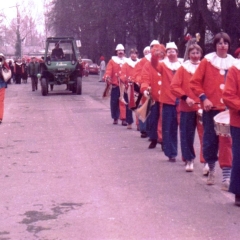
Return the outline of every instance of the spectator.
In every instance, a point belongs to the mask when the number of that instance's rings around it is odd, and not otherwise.
[[[104,56],[101,56],[100,59],[100,71],[99,82],[104,82],[103,77],[105,73],[106,68],[106,64]]]
[[[37,90],[38,86],[38,81],[37,74],[41,72],[40,71],[39,63],[37,62],[35,57],[32,57],[31,62],[29,64],[28,69],[28,73],[31,78],[32,87],[32,91],[33,91]]]
[[[15,83],[17,84],[21,84],[22,72],[23,74],[22,69],[22,63],[20,58],[19,57],[15,63],[14,67]]]

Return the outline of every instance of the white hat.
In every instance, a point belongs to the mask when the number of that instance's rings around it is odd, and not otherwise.
[[[174,42],[170,42],[166,44],[166,49],[174,49],[178,50],[178,49],[175,43]]]
[[[157,40],[153,40],[150,45],[150,47],[157,44],[159,44],[161,43]]]
[[[116,51],[121,50],[125,50],[124,46],[122,44],[118,44],[116,47],[115,51],[116,49]]]
[[[5,58],[5,57],[3,53],[0,53],[0,57]]]
[[[148,46],[144,48],[143,52],[148,51],[150,51],[150,46]]]

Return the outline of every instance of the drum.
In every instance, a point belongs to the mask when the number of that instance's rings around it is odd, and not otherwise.
[[[202,124],[204,123],[202,121],[203,109],[199,109],[197,112],[198,118],[199,123]]]
[[[230,119],[229,110],[228,110],[221,112],[214,117],[215,130],[217,135],[227,137],[231,137],[230,130]]]

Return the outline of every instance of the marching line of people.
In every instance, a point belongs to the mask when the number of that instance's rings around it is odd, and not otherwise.
[[[14,63],[10,60],[7,63],[7,61],[3,53],[0,53],[0,124],[2,123],[3,119],[4,107],[5,89],[7,88],[8,84],[11,84],[13,79],[13,83],[17,84],[21,84],[22,83],[27,84],[27,80],[29,76],[31,79],[32,92],[38,89],[38,79],[40,76],[40,64],[39,59],[38,61],[36,57],[32,57],[30,62],[27,62],[23,57],[22,61],[19,57]]]
[[[133,117],[132,115],[135,111],[137,128],[140,132],[142,138],[148,137],[150,142],[149,149],[155,148],[159,142],[163,151],[169,162],[176,162],[178,151],[178,131],[180,131],[181,158],[185,163],[185,172],[192,172],[194,168],[194,161],[196,157],[194,146],[195,132],[198,132],[200,143],[200,161],[203,165],[203,175],[207,176],[206,185],[215,185],[215,165],[218,160],[222,173],[222,180],[221,189],[235,194],[235,204],[240,207],[240,152],[239,148],[240,138],[240,59],[240,49],[236,50],[234,59],[228,52],[231,40],[227,33],[222,32],[215,35],[213,43],[215,51],[202,57],[203,51],[197,43],[198,39],[192,39],[187,46],[186,53],[187,59],[178,58],[178,48],[174,42],[167,43],[166,47],[155,40],[151,42],[150,47],[144,48],[144,55],[143,59],[137,59],[137,49],[131,49],[129,58],[125,58],[125,47],[119,43],[115,49],[116,53],[107,64],[103,79],[106,83],[106,88],[104,93],[106,97],[106,89],[110,90],[110,102],[111,116],[115,125],[121,120],[123,126],[132,129]],[[216,121],[224,114],[224,122]],[[228,123],[230,117],[230,128]],[[229,117],[228,107],[230,111]]]

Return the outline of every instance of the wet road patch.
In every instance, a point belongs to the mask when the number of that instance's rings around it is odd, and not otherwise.
[[[2,232],[0,232],[0,240],[10,240],[10,238],[6,236],[3,235],[9,235],[10,233],[11,232],[4,231]]]
[[[49,213],[42,211],[38,211],[34,210],[25,212],[24,214],[25,218],[19,223],[22,224],[26,224],[27,226],[27,230],[28,232],[36,234],[42,231],[49,230],[51,230],[51,228],[48,228],[40,226],[32,225],[38,222],[53,220],[57,219],[59,215],[67,214],[70,211],[78,210],[82,205],[83,207],[83,203],[78,203],[66,202],[64,203],[58,204],[54,204],[52,208],[51,209],[51,213]]]

